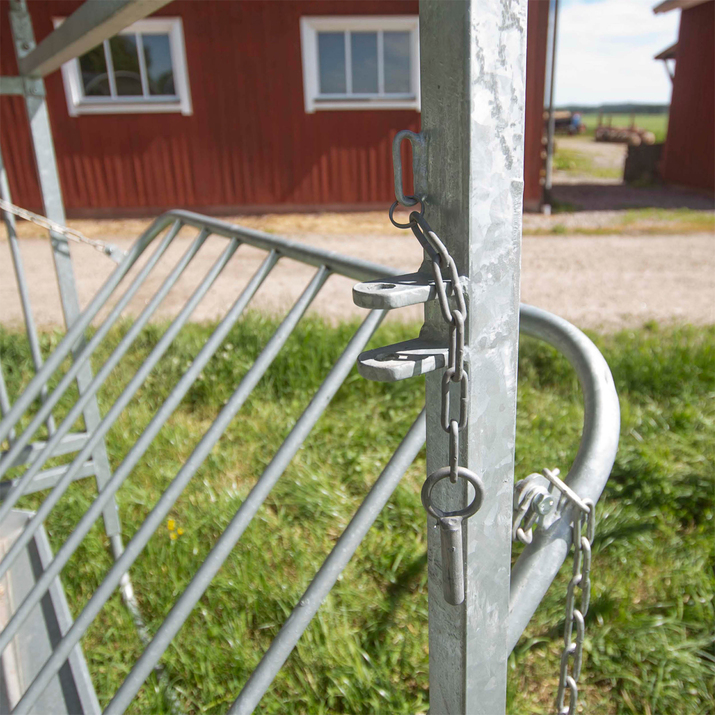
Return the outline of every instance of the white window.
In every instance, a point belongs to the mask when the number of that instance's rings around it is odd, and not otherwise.
[[[138,21],[83,55],[64,64],[62,70],[69,112],[71,116],[90,114],[171,112],[188,115],[192,113],[181,18],[160,17]],[[62,23],[63,19],[55,19],[55,27]]]
[[[330,17],[301,17],[301,32],[305,107],[307,113],[331,109],[373,109],[420,108],[418,16],[334,16]]]

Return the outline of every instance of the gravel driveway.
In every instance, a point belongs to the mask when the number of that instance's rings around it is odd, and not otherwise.
[[[643,236],[526,236],[523,242],[522,265],[522,301],[556,312],[581,327],[610,330],[639,326],[650,319],[663,322],[684,321],[699,324],[715,323],[715,236],[707,234]],[[422,257],[417,243],[406,231],[385,233],[376,228],[354,236],[327,230],[321,234],[310,230],[286,235],[296,241],[414,271]],[[22,237],[22,249],[38,326],[48,327],[62,322],[52,260],[47,239]],[[220,317],[266,254],[243,246],[192,317],[198,321]],[[308,282],[313,269],[283,260],[257,295],[253,306],[273,313],[285,310]],[[175,315],[226,243],[215,236],[206,243],[157,313],[158,319]],[[88,302],[115,266],[111,261],[87,246],[71,246],[82,306]],[[332,277],[312,308],[332,320],[363,314],[351,301],[352,280]],[[0,322],[7,326],[21,326],[22,317],[7,245],[4,239],[0,240]],[[163,260],[129,307],[135,316],[159,285],[171,261]],[[191,233],[185,232],[176,239],[167,255],[175,261],[188,245]],[[391,319],[421,319],[421,306],[392,312]],[[111,241],[126,249],[134,240],[109,235]]]

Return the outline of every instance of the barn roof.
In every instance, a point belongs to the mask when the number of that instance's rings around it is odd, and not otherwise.
[[[659,60],[663,60],[676,59],[677,49],[678,43],[676,42],[671,45],[663,50],[654,57],[654,59]]]
[[[711,0],[665,0],[653,8],[653,12],[656,14],[668,12],[675,9],[681,9],[685,10]]]

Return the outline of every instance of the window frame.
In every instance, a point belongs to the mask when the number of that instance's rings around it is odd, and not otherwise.
[[[324,110],[407,109],[421,110],[419,66],[419,17],[415,15],[391,15],[337,16],[304,16],[300,18],[301,45],[303,72],[303,87],[305,112],[309,114]],[[319,65],[317,36],[319,32],[344,32],[346,37],[346,58],[349,57],[350,49],[349,32],[378,32],[403,31],[410,32],[410,79],[412,90],[408,95],[386,94],[383,99],[380,94],[360,95],[321,95],[319,88]],[[382,65],[379,48],[378,50],[378,68]],[[350,64],[346,61],[346,76],[350,71]]]
[[[184,40],[182,17],[158,17],[142,19],[123,29],[116,35],[131,34],[168,34],[176,95],[168,98],[160,96],[138,98],[123,96],[115,97],[88,97],[84,95],[79,58],[75,58],[62,65],[62,74],[69,115],[74,117],[83,115],[114,114],[177,113],[188,116],[193,114]],[[53,18],[55,28],[64,23],[64,18]],[[140,66],[144,67],[144,59],[142,53],[138,51]],[[103,42],[106,54],[109,40]]]

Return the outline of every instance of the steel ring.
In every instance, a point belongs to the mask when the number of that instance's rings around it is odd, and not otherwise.
[[[404,224],[396,222],[393,216],[395,208],[399,205],[399,201],[395,201],[391,206],[389,210],[389,218],[391,222],[394,226],[398,228],[405,229],[411,228],[414,222],[412,220],[408,223]],[[424,205],[423,201],[413,196],[409,196],[408,199],[414,199],[415,204],[420,202],[420,209],[419,214],[421,217],[424,213]]]
[[[450,467],[447,466],[439,469],[428,476],[421,490],[421,498],[423,506],[430,515],[437,519],[452,517],[459,517],[466,518],[477,512],[481,508],[484,492],[484,487],[481,478],[469,469],[461,466],[457,468],[457,475],[471,483],[475,491],[474,500],[466,507],[457,511],[446,512],[431,504],[431,492],[436,483],[450,476]]]

